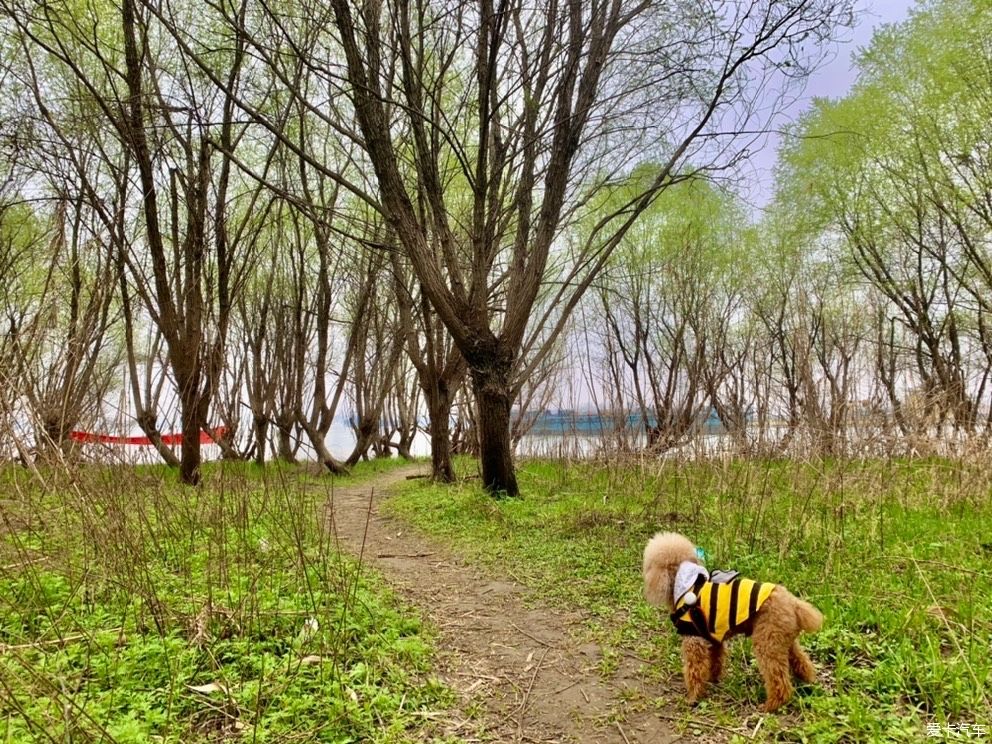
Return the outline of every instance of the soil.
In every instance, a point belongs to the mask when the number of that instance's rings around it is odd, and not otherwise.
[[[335,487],[330,501],[331,527],[340,549],[360,558],[364,565],[373,567],[438,630],[440,677],[461,695],[460,712],[452,712],[442,729],[464,741],[659,743],[680,741],[666,715],[650,705],[664,690],[646,689],[639,659],[622,658],[610,676],[601,675],[599,646],[582,640],[583,615],[537,605],[525,587],[507,578],[484,574],[407,525],[379,514],[378,506],[390,487],[423,470],[420,465],[390,472],[362,485]]]

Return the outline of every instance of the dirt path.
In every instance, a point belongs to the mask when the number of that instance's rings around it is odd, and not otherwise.
[[[575,641],[582,616],[549,608],[524,606],[525,589],[513,581],[487,576],[399,522],[379,514],[378,506],[390,487],[423,468],[416,466],[397,470],[359,486],[336,487],[330,504],[332,527],[341,549],[357,556],[383,574],[407,600],[418,607],[441,632],[441,677],[463,696],[464,706],[483,705],[488,740],[512,742],[601,742],[662,744],[680,740],[669,725],[648,708],[649,694],[633,673],[640,662],[625,660],[607,682],[598,674],[599,647]],[[471,721],[452,732],[469,741],[476,740]]]

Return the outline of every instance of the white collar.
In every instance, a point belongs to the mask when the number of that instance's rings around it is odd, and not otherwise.
[[[708,581],[709,575],[706,569],[695,562],[689,561],[683,561],[679,566],[675,577],[673,594],[675,604],[687,592],[692,589],[699,575],[703,575]]]

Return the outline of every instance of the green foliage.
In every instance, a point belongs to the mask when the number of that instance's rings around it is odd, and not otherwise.
[[[786,141],[779,170],[776,207],[797,232],[809,235],[844,224],[847,230],[890,231],[905,210],[919,208],[919,191],[933,190],[936,198],[948,198],[950,204],[979,197],[970,164],[971,158],[985,158],[992,138],[992,97],[988,93],[992,78],[988,40],[992,35],[992,18],[986,0],[938,0],[920,3],[905,24],[883,27],[859,58],[859,78],[851,93],[840,101],[818,100]]]
[[[814,741],[910,741],[924,738],[928,721],[982,724],[992,719],[988,689],[992,676],[988,650],[992,637],[992,547],[986,529],[992,518],[989,475],[983,465],[937,460],[867,461],[588,464],[541,461],[526,462],[518,473],[524,498],[495,502],[469,480],[452,489],[413,483],[387,504],[392,512],[448,542],[473,559],[525,582],[541,599],[590,612],[592,633],[605,645],[604,660],[619,651],[644,659],[646,683],[658,677],[680,690],[678,640],[663,612],[647,606],[641,595],[641,550],[656,530],[679,530],[705,548],[710,566],[734,568],[757,579],[777,581],[816,604],[828,618],[824,630],[803,640],[822,672],[818,686],[800,689],[790,714],[765,720],[761,730],[766,737]],[[689,719],[710,715],[726,718],[728,708],[747,716],[762,697],[761,682],[744,640],[734,644],[727,679]]]
[[[631,270],[638,270],[672,260],[689,261],[706,267],[708,271],[727,274],[741,267],[741,261],[750,247],[745,228],[747,221],[742,206],[733,194],[702,178],[691,178],[665,188],[627,232],[614,255],[613,262]],[[627,179],[615,187],[603,190],[596,198],[593,213],[597,220],[611,212],[621,210],[645,190],[659,166],[648,164],[640,167]]]
[[[26,202],[0,206],[0,273],[4,277],[3,296],[6,303],[16,304],[26,302],[33,296],[42,294],[48,266],[51,259],[50,236],[47,228],[36,212]]]
[[[161,476],[159,469],[88,471],[42,492],[18,471],[5,470],[4,533],[0,554],[0,695],[5,713],[0,720],[0,741],[58,740],[136,742],[195,742],[240,737],[248,741],[394,742],[420,740],[432,733],[422,714],[450,705],[452,694],[433,677],[431,635],[377,578],[335,552],[325,528],[325,505],[331,488],[327,478],[308,477],[289,467],[261,469],[246,464],[206,468],[207,485],[195,492]],[[351,479],[366,477],[380,468],[362,467]]]

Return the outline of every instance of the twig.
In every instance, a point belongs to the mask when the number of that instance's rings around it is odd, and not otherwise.
[[[522,726],[524,718],[529,702],[530,694],[537,676],[542,666],[549,649],[545,649],[540,659],[533,672],[527,689],[524,694],[518,714],[517,721],[517,739],[522,738]]]
[[[469,673],[456,671],[454,675],[468,677],[475,679],[487,679],[492,681],[499,682],[500,678],[495,676],[473,672]]]
[[[569,684],[556,690],[551,693],[552,695],[556,695],[560,694],[565,691],[570,689],[581,683],[582,679],[577,679]]]
[[[740,730],[695,718],[688,722],[682,717],[660,713],[653,713],[656,717],[677,723],[685,723],[688,725],[697,725],[739,734]]]
[[[547,648],[557,648],[557,647],[542,640],[534,636],[521,628],[511,621],[510,623],[517,631],[526,636],[537,643]]]
[[[618,721],[615,721],[615,724],[621,736],[626,744],[631,744],[623,729]]]
[[[10,564],[0,567],[0,570],[5,572],[31,565],[49,560],[48,556],[43,556],[19,563]]]
[[[406,476],[406,480],[423,479],[430,477],[428,474],[412,474]]]
[[[758,732],[761,728],[765,719],[764,717],[760,717],[757,724],[754,729],[751,733],[750,738],[752,739],[756,738]]]
[[[638,661],[644,664],[654,664],[651,660],[646,659],[629,652],[621,651],[621,655],[629,659],[633,660]]]
[[[379,553],[376,557],[380,559],[399,558],[415,558],[428,557],[436,554],[433,552],[420,552],[418,553],[403,554],[401,553]]]
[[[0,644],[0,654],[10,651],[22,650],[54,645],[63,645],[82,640],[91,638],[92,634],[83,633],[73,635],[44,641],[38,641],[30,643],[14,645]],[[120,627],[112,629],[108,629],[97,632],[112,633],[119,633],[123,628]]]

